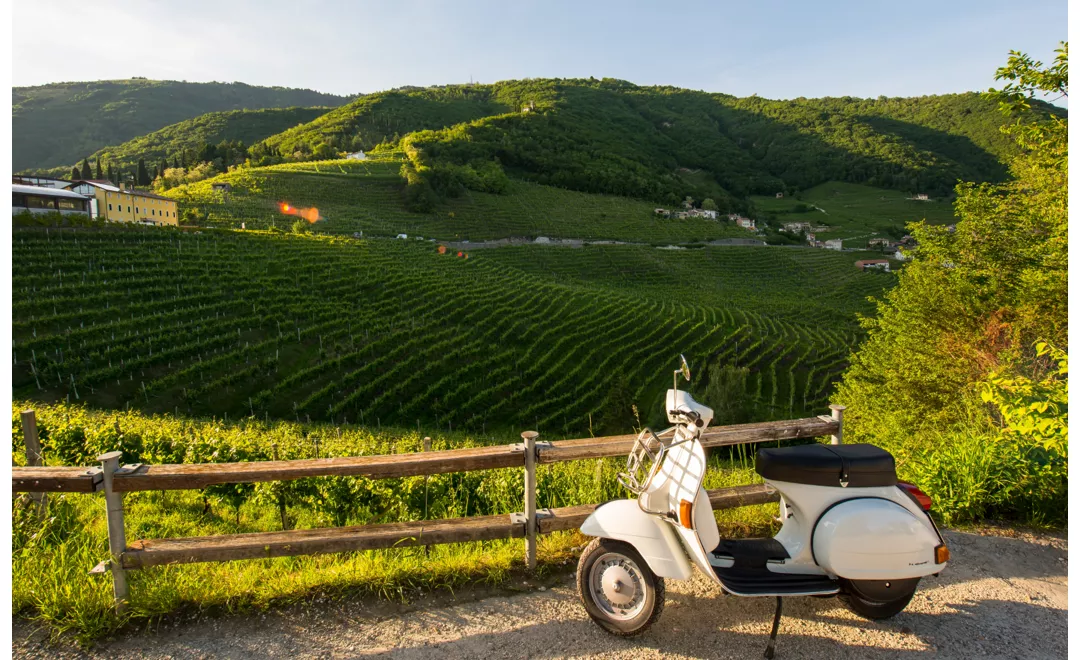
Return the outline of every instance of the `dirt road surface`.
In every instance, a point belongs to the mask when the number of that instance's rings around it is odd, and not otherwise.
[[[774,600],[726,597],[700,575],[687,582],[668,581],[666,610],[655,626],[643,636],[627,640],[607,635],[588,619],[578,601],[571,574],[561,573],[544,586],[519,584],[521,593],[460,592],[452,599],[421,601],[402,608],[384,604],[336,603],[170,625],[152,632],[134,631],[86,650],[44,643],[42,634],[16,619],[12,654],[18,658],[352,658],[385,657],[404,660],[434,658],[761,658],[771,622]],[[945,532],[954,559],[942,575],[925,579],[908,609],[889,621],[873,622],[858,618],[835,599],[794,598],[786,599],[776,658],[1066,658],[1067,648],[1067,543],[1064,537],[999,531],[985,534]]]

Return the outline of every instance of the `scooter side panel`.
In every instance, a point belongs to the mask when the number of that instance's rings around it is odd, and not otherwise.
[[[641,554],[654,574],[661,577],[677,579],[688,579],[692,574],[692,568],[671,525],[642,511],[635,500],[616,500],[603,505],[594,511],[580,527],[581,534],[624,541],[632,545]]]
[[[936,573],[945,568],[946,564],[936,564],[934,549],[940,542],[936,533],[928,528],[924,521],[896,503],[876,498],[860,498],[839,503],[828,510],[820,517],[813,532],[813,553],[819,565],[829,572],[843,578],[876,580],[914,578]]]

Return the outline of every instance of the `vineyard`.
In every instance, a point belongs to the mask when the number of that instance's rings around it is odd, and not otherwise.
[[[167,191],[180,202],[180,208],[195,214],[201,226],[258,229],[290,227],[294,219],[278,212],[278,203],[287,202],[298,207],[317,207],[324,220],[315,227],[319,232],[392,236],[402,233],[451,240],[478,240],[539,236],[663,243],[752,236],[727,222],[699,219],[671,220],[655,216],[655,204],[611,195],[588,194],[524,182],[512,182],[506,195],[468,191],[461,197],[449,200],[435,213],[412,213],[403,204],[404,182],[399,173],[403,155],[387,151],[376,159],[364,161],[347,160],[294,163],[241,170]],[[229,183],[232,189],[226,193],[212,189],[214,184]]]
[[[553,436],[628,429],[638,423],[660,423],[658,402],[669,381],[668,365],[681,351],[702,374],[707,364],[733,364],[751,369],[753,391],[767,417],[780,418],[822,409],[855,339],[854,311],[870,311],[864,296],[882,291],[890,277],[856,271],[849,256],[818,251],[739,247],[673,251],[636,246],[479,251],[467,258],[439,254],[431,243],[253,232],[151,230],[57,231],[19,229],[13,232],[13,360],[15,396],[115,408],[240,418],[317,420],[453,430],[536,428]],[[612,417],[616,401],[636,402],[641,420],[622,408]]]

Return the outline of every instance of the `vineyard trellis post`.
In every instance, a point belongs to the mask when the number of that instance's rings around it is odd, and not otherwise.
[[[126,574],[122,565],[121,557],[127,547],[125,534],[123,504],[123,494],[113,491],[113,476],[120,469],[119,462],[122,452],[112,451],[97,457],[102,465],[103,484],[106,503],[108,535],[111,555],[109,565],[113,579],[115,605],[117,613],[121,613],[126,608],[129,592]]]
[[[832,417],[837,423],[837,428],[836,433],[831,435],[831,445],[838,445],[842,443],[843,423],[843,414],[846,409],[846,406],[835,404],[831,404],[830,407]]]

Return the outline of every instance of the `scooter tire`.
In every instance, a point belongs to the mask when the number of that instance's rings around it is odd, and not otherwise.
[[[866,619],[877,620],[891,618],[905,609],[915,594],[919,578],[891,581],[896,589],[889,599],[881,599],[882,591],[880,583],[885,581],[840,580],[841,590],[839,597],[853,612]]]
[[[603,538],[595,538],[584,550],[578,564],[576,578],[579,597],[587,613],[594,622],[611,634],[623,637],[630,637],[643,634],[662,614],[666,597],[666,592],[664,579],[653,574],[648,565],[632,545],[621,541]],[[610,553],[621,554],[634,562],[640,571],[642,579],[646,586],[645,603],[641,611],[631,619],[621,620],[611,618],[593,601],[589,584],[589,576],[595,562],[601,557]]]

